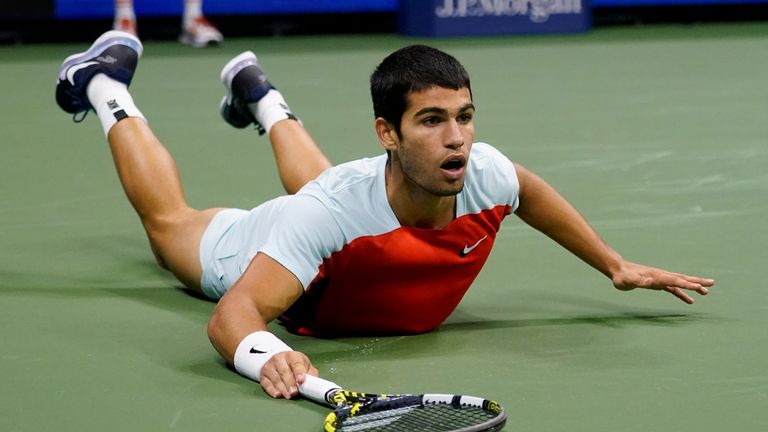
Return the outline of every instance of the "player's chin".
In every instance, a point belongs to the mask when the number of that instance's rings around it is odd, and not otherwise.
[[[447,197],[448,196],[454,196],[461,192],[464,186],[464,182],[462,181],[454,184],[443,186],[432,191],[434,195]]]

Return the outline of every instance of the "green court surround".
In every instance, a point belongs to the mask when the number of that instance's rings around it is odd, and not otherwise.
[[[272,329],[290,345],[308,354],[325,377],[352,388],[381,392],[462,392],[496,399],[508,409],[508,431],[763,431],[768,423],[768,299],[764,289],[768,238],[768,24],[602,28],[585,35],[427,40],[390,36],[300,37],[228,40],[220,49],[196,50],[165,41],[148,41],[132,89],[136,102],[179,164],[189,200],[195,207],[226,206],[251,207],[282,192],[267,143],[252,130],[234,130],[221,121],[216,110],[224,89],[217,77],[223,63],[242,50],[254,49],[274,82],[335,163],[378,153],[367,86],[368,73],[385,54],[405,44],[424,41],[446,50],[463,61],[473,78],[477,136],[550,181],[586,215],[607,241],[632,260],[719,280],[711,294],[690,307],[663,293],[614,291],[610,282],[513,217],[506,219],[488,264],[455,313],[436,332],[412,337],[312,339],[290,335],[275,324]],[[140,226],[121,190],[96,115],[77,125],[54,104],[55,73],[63,58],[87,44],[0,46],[0,431],[319,431],[326,409],[307,401],[270,400],[258,385],[228,370],[207,341],[205,324],[215,304],[189,296],[170,275],[156,267]]]

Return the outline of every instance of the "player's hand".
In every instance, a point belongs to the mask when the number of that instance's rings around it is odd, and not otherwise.
[[[308,357],[301,352],[293,351],[279,353],[275,355],[262,367],[260,380],[260,384],[267,393],[274,398],[281,398],[290,399],[298,395],[298,384],[303,383],[307,374],[318,376],[319,372],[311,363]]]
[[[710,291],[706,288],[714,285],[714,279],[701,278],[673,272],[625,261],[611,279],[617,290],[628,291],[637,288],[666,291],[689,304],[694,303],[694,299],[688,294],[689,290],[705,296]]]

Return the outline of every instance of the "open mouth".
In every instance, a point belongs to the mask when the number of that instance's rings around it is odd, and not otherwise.
[[[451,171],[461,170],[465,166],[465,162],[462,158],[456,157],[455,158],[451,158],[442,164],[440,168]]]
[[[442,169],[451,170],[451,171],[461,169],[464,165],[462,161],[458,160],[452,160],[445,163],[441,166]]]
[[[452,157],[446,160],[440,167],[443,171],[454,176],[460,176],[463,172],[466,162],[464,158],[456,156],[458,157]]]

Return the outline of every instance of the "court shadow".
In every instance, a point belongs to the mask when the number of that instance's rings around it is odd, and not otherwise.
[[[124,298],[150,307],[184,315],[198,322],[207,322],[214,305],[210,300],[181,286],[171,273],[163,269],[154,261],[145,238],[116,234],[78,237],[76,241],[61,239],[54,242],[48,241],[46,245],[35,245],[40,249],[52,249],[53,264],[34,271],[27,268],[0,264],[0,297],[30,297],[72,299]]]
[[[175,283],[176,279],[167,271],[160,268],[154,260],[145,239],[126,235],[115,235],[81,236],[75,238],[63,234],[61,238],[56,239],[32,240],[25,245],[26,249],[10,264],[5,261],[0,262],[0,289],[21,289],[25,290],[55,288],[65,289],[118,288],[151,288]]]
[[[460,312],[458,320],[446,323],[440,327],[438,331],[451,332],[456,331],[479,330],[532,327],[575,325],[595,325],[615,328],[637,324],[648,325],[674,326],[712,319],[702,314],[690,314],[663,312],[630,312],[617,314],[591,315],[564,317],[520,319],[498,320],[487,320],[477,317],[473,317],[468,313]]]
[[[550,292],[518,291],[519,301],[509,305],[487,304],[483,306],[476,304],[461,305],[443,324],[431,332],[420,335],[361,338],[357,337],[331,339],[328,346],[310,342],[306,352],[316,361],[329,364],[350,359],[392,358],[413,359],[432,356],[440,352],[474,345],[484,338],[503,339],[510,345],[515,345],[518,351],[534,355],[551,347],[559,349],[567,345],[575,347],[594,344],[594,334],[609,335],[614,333],[599,332],[599,328],[668,327],[679,327],[726,319],[704,313],[675,310],[643,309],[595,297]],[[585,330],[575,329],[574,326],[584,326]],[[565,340],[557,335],[569,334]],[[499,318],[509,315],[509,319]]]
[[[324,347],[318,343],[309,343],[305,352],[315,361],[330,364],[340,361],[358,358],[388,358],[413,359],[432,356],[446,349],[455,350],[460,345],[473,344],[487,335],[486,331],[525,329],[580,325],[616,328],[631,326],[680,326],[715,319],[704,314],[688,314],[664,312],[632,312],[613,314],[602,314],[562,317],[498,320],[476,317],[466,312],[457,312],[452,316],[453,320],[444,324],[431,332],[419,335],[363,338],[344,338],[325,340],[329,345]],[[495,338],[504,337],[508,344],[515,340],[522,341],[526,347],[531,335],[529,331],[521,333],[514,331],[502,336],[492,336]],[[576,337],[569,341],[577,345],[585,341],[579,342]]]
[[[488,316],[500,316],[499,307],[494,304],[493,309],[477,307],[458,307],[438,330],[447,332],[473,330],[578,325],[591,325],[615,328],[638,325],[675,326],[691,324],[698,322],[721,319],[704,313],[674,310],[642,309],[638,306],[632,306],[622,303],[618,303],[599,297],[569,294],[564,290],[560,292],[518,291],[519,300],[516,306],[512,305],[501,313],[519,317],[523,316],[532,318],[488,319]]]
[[[213,310],[215,303],[204,297],[182,286],[178,286],[174,288],[148,289],[103,289],[114,296],[121,297],[151,307],[170,312],[179,313],[202,324],[207,323]]]
[[[179,315],[203,325],[208,321],[213,310],[215,303],[183,287],[170,288],[166,287],[147,288],[149,287],[127,288],[85,288],[74,286],[45,287],[37,288],[25,287],[21,288],[0,286],[0,299],[27,298],[62,299],[87,302],[98,299],[122,298],[152,308]]]

